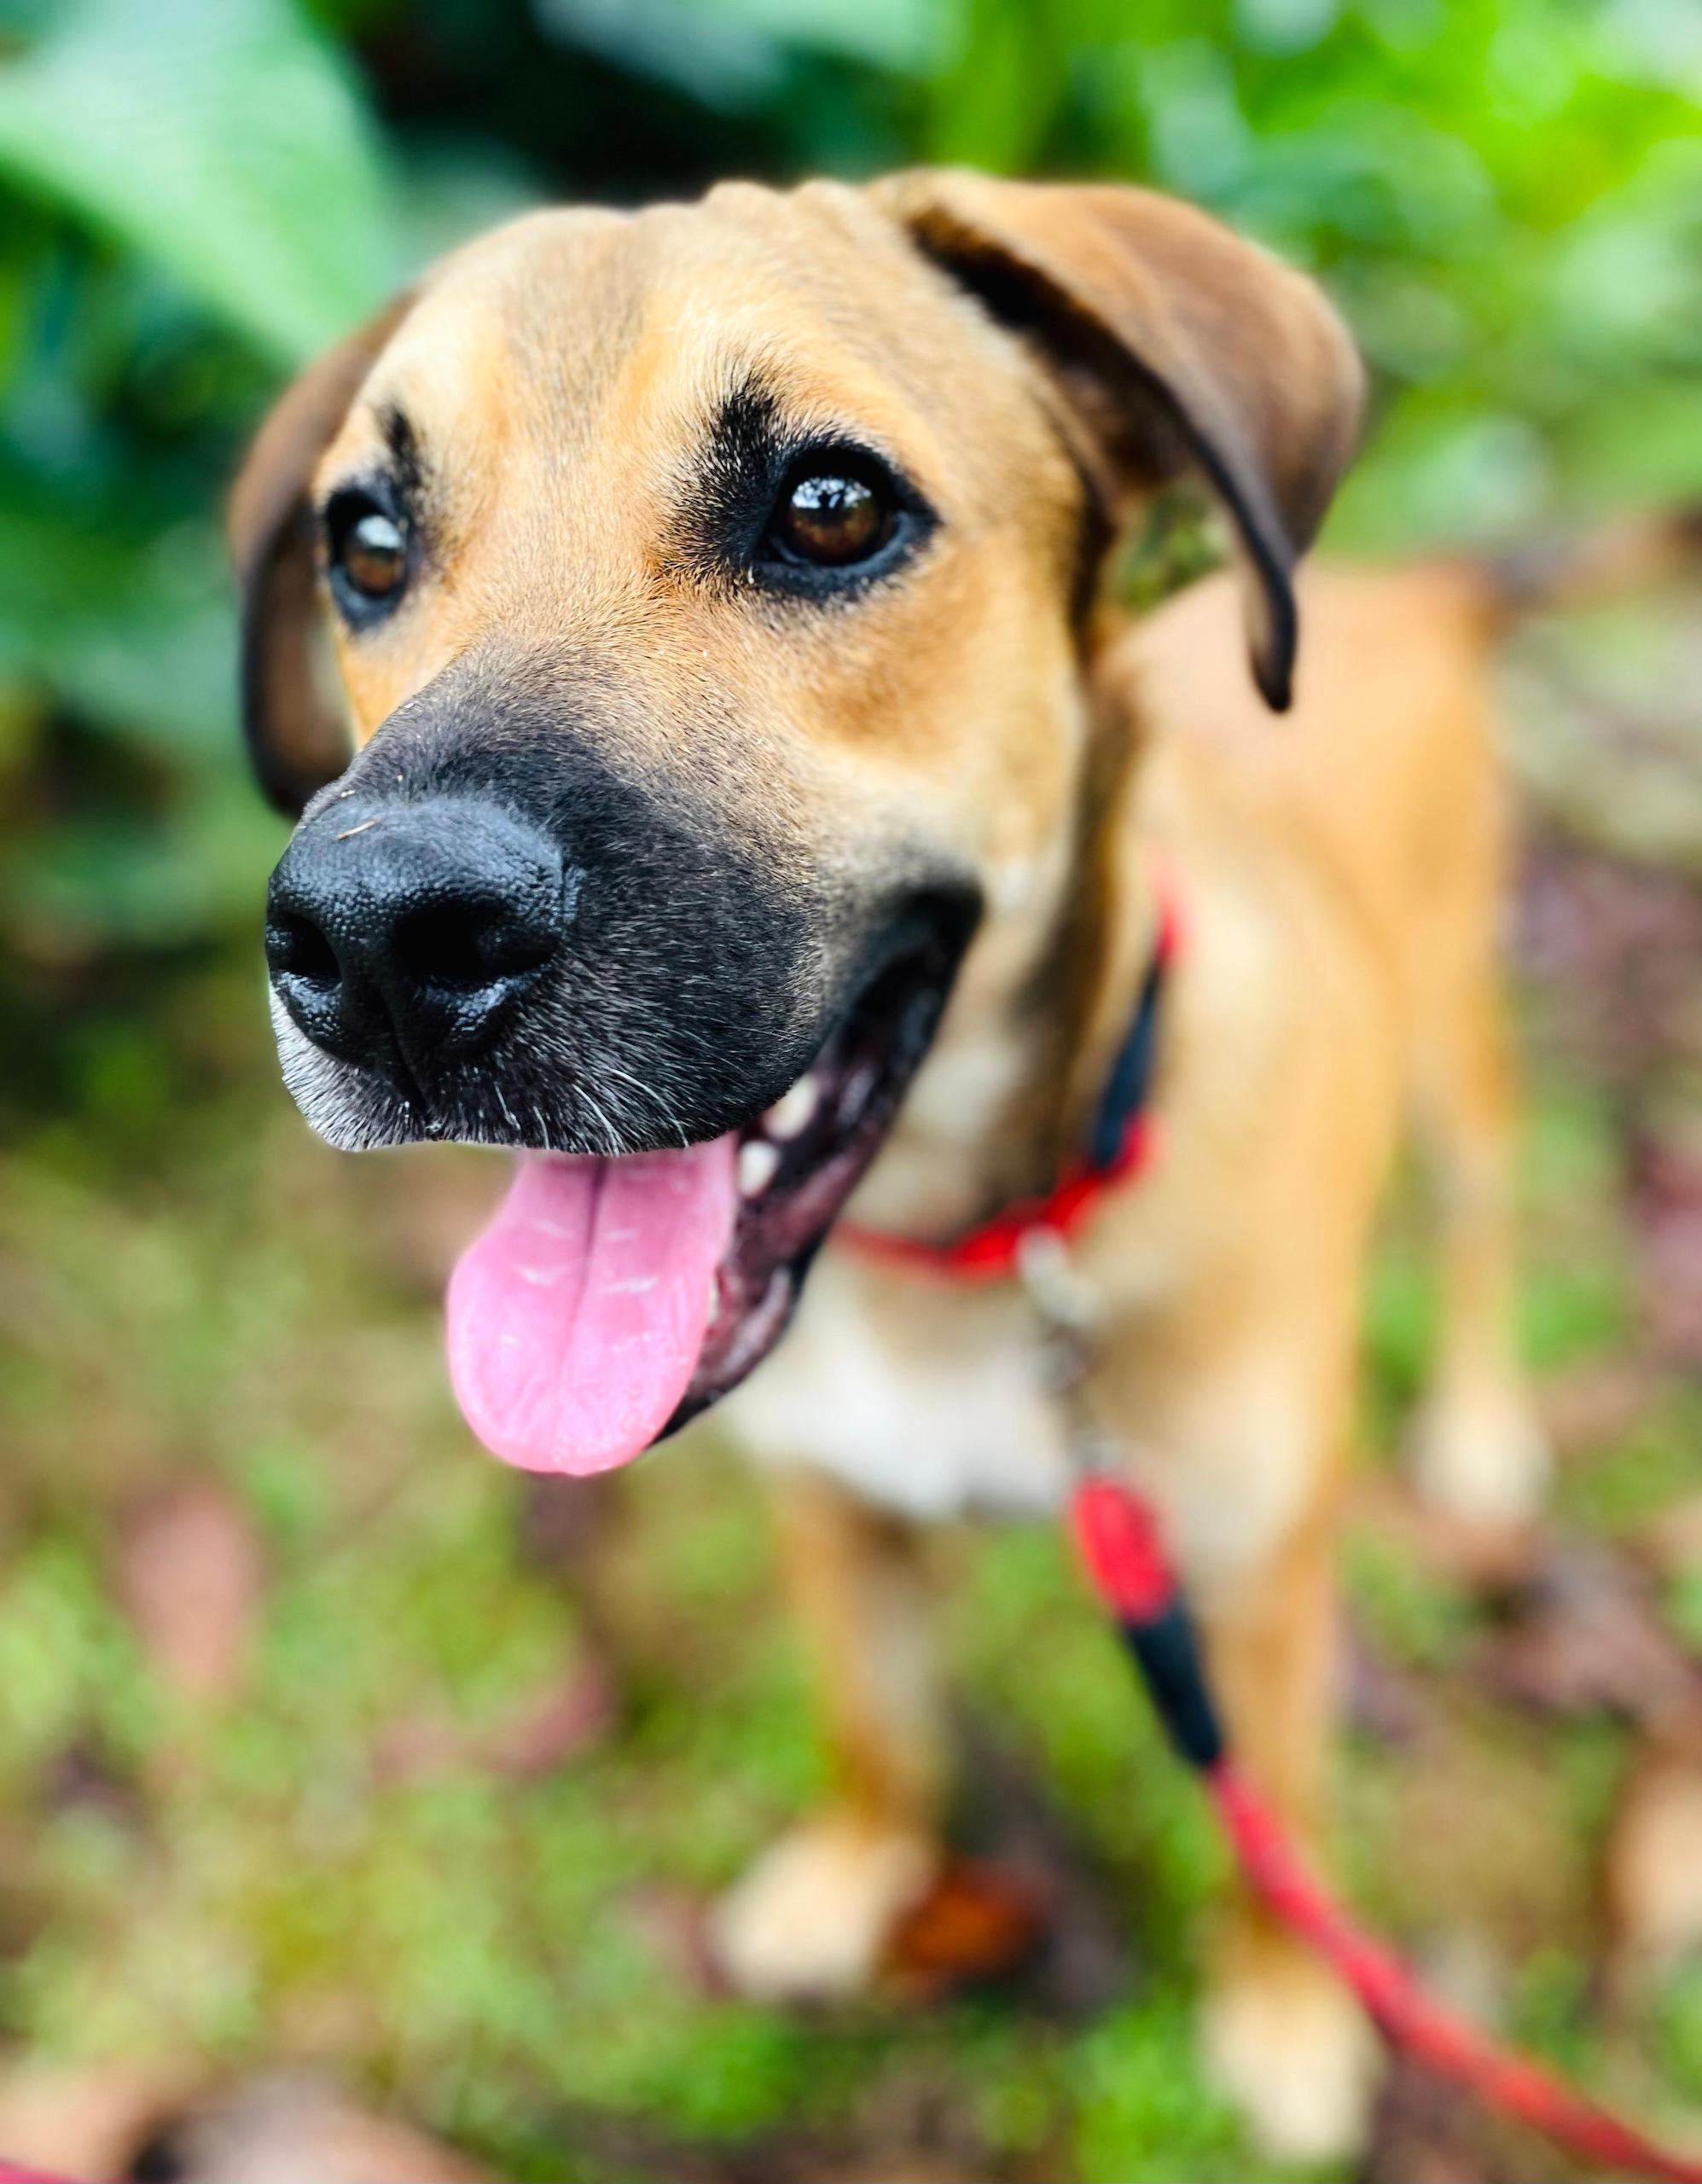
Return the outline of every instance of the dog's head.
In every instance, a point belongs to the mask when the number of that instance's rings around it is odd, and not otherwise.
[[[284,1075],[305,1114],[339,1147],[465,1138],[530,1152],[509,1207],[459,1269],[450,1300],[456,1378],[475,1426],[515,1460],[582,1471],[620,1460],[742,1378],[781,1331],[811,1254],[881,1141],[968,952],[1042,932],[1061,902],[1088,752],[1082,634],[1102,557],[1144,491],[1190,469],[1221,497],[1243,561],[1252,671],[1273,706],[1286,704],[1296,641],[1290,578],[1350,452],[1359,373],[1339,325],[1311,286],[1191,209],[1132,189],[1032,186],[921,172],[874,187],[721,188],[697,206],[535,214],[462,251],[296,382],[262,433],[234,497],[248,739],[262,781],[301,821],[271,883],[266,945]]]

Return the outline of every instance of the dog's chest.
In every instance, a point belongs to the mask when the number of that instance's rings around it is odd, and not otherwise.
[[[794,1325],[776,1351],[722,1408],[728,1426],[748,1455],[764,1466],[807,1464],[828,1471],[871,1502],[923,1520],[969,1513],[1043,1514],[1059,1507],[1066,1491],[1066,1455],[1057,1414],[1042,1385],[1042,1363],[1031,1311],[1018,1292],[952,1291],[911,1282],[900,1286],[829,1252],[816,1268]]]

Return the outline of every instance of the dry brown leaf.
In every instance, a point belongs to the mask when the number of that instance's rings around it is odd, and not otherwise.
[[[950,1860],[923,1899],[905,1916],[888,1943],[883,1972],[893,1988],[908,1998],[932,2001],[961,1985],[1005,1976],[1020,1967],[1032,1956],[1045,1933],[1050,1902],[1045,1885],[1031,1873],[985,1860]]]
[[[595,1656],[575,1662],[555,1682],[525,1700],[509,1720],[493,1729],[471,1730],[446,1716],[410,1716],[390,1722],[380,1734],[374,1757],[377,1771],[383,1781],[416,1780],[462,1771],[478,1771],[519,1780],[536,1780],[566,1765],[602,1742],[615,1724],[619,1709],[616,1687]]]
[[[1629,1558],[1603,1548],[1569,1545],[1552,1556],[1539,1577],[1518,1600],[1507,1626],[1489,1641],[1478,1656],[1480,1673],[1498,1695],[1522,1705],[1560,1715],[1615,1712],[1664,1740],[1702,1743],[1702,1668],[1664,1623],[1646,1574]]]
[[[117,1596],[158,1673],[184,1696],[205,1703],[229,1698],[239,1686],[245,1670],[264,1588],[264,1560],[259,1542],[244,1509],[226,1488],[211,1480],[166,1487],[133,1507],[124,1521],[115,1552],[113,1581]]]
[[[615,1725],[619,1711],[618,1693],[609,1676],[594,1658],[576,1663],[556,1683],[532,1699],[508,1724],[483,1740],[480,1762],[487,1770],[515,1780],[534,1780],[567,1764],[604,1741]]]

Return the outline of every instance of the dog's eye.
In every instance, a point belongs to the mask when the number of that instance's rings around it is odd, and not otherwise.
[[[405,522],[367,492],[345,490],[334,496],[326,510],[327,565],[333,590],[346,614],[359,626],[372,622],[393,606],[406,584],[410,546]]]
[[[783,487],[769,534],[773,547],[786,559],[827,568],[845,568],[870,559],[892,538],[898,512],[891,494],[875,478],[834,462],[793,475]]]

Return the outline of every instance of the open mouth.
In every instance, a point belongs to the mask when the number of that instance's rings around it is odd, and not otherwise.
[[[455,1269],[449,1292],[450,1361],[456,1396],[471,1429],[500,1457],[528,1469],[586,1476],[624,1463],[729,1391],[769,1353],[789,1322],[811,1259],[884,1138],[943,1012],[961,944],[938,935],[887,953],[803,1074],[773,1107],[744,1127],[701,1145],[610,1159],[526,1152],[506,1202]]]

